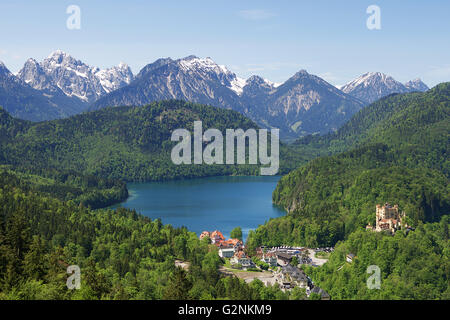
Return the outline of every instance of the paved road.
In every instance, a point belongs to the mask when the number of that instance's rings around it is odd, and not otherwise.
[[[315,257],[315,253],[313,249],[308,249],[309,256],[311,259],[313,264],[319,266],[323,265],[325,263],[329,260],[325,259],[323,259]]]

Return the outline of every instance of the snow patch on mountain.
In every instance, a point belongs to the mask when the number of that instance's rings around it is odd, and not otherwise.
[[[368,72],[344,85],[341,89],[343,92],[353,96],[363,101],[368,104],[390,94],[397,93],[404,93],[410,91],[404,85],[390,76],[387,75],[380,72]]]
[[[243,89],[245,86],[247,82],[245,79],[241,78],[240,78],[236,76],[230,83],[231,83],[231,86],[229,88],[234,91],[238,96],[242,95],[243,91]]]
[[[130,68],[127,64],[122,62],[117,66],[110,68],[101,70],[97,68],[94,72],[96,76],[99,80],[105,91],[108,93],[118,89],[128,84],[132,81],[134,77]]]
[[[409,90],[414,91],[419,91],[423,92],[429,90],[429,88],[421,79],[417,78],[416,79],[406,82],[405,85]]]
[[[97,67],[92,67],[74,58],[61,50],[56,50],[40,63],[33,59],[29,59],[25,64],[23,69],[18,74],[19,78],[34,88],[39,90],[52,88],[52,86],[60,89],[69,97],[76,97],[82,100],[86,103],[90,103],[95,101],[102,96],[110,92],[129,84],[134,78],[130,68],[126,64],[122,63],[118,66],[103,70],[101,70]]]

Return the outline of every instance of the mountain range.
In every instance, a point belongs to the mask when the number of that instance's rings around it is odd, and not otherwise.
[[[59,50],[54,52],[40,63],[33,59],[29,59],[17,75],[19,79],[28,84],[35,89],[40,90],[46,89],[53,91],[59,89],[67,96],[77,99],[86,104],[91,104],[104,95],[130,83],[133,79],[133,75],[131,70],[126,64],[122,63],[109,69],[101,70],[96,67],[92,67],[70,56],[62,51]]]
[[[131,70],[127,65],[122,63],[118,66],[103,70],[88,65],[59,50],[53,53],[41,62],[31,58],[27,60],[22,69],[15,75],[10,72],[4,64],[0,62],[0,105],[14,116],[27,120],[38,121],[48,120],[66,117],[84,112],[95,101],[101,97],[131,82],[133,78]]]
[[[369,104],[381,98],[394,93],[404,93],[418,91],[428,91],[428,86],[419,79],[412,80],[404,84],[400,83],[390,76],[379,72],[368,72],[339,88],[344,92],[362,101],[366,104]]]
[[[24,119],[38,121],[49,119],[61,118],[81,111],[77,102],[68,97],[61,90],[55,90],[51,93],[49,89],[37,90],[26,84],[8,70],[4,64],[0,62],[0,105],[10,112],[13,116]]]
[[[360,101],[340,91],[333,86],[316,76],[308,74],[305,70],[300,71],[283,84],[278,86],[273,83],[258,76],[254,76],[246,80],[240,78],[223,66],[218,65],[209,58],[204,59],[193,56],[177,60],[167,59],[161,59],[144,67],[130,84],[103,97],[93,104],[90,110],[96,110],[107,106],[128,105],[143,105],[152,101],[171,99],[181,99],[236,110],[247,116],[263,127],[275,127],[280,128],[282,135],[295,137],[299,134],[322,133],[335,129],[363,106]]]
[[[216,63],[210,58],[201,58],[190,56],[181,59],[161,58],[147,65],[135,76],[127,65],[123,63],[109,69],[101,70],[97,67],[92,67],[59,50],[40,62],[30,58],[15,76],[3,66],[0,70],[0,105],[14,116],[28,120],[39,121],[64,117],[109,106],[141,106],[155,101],[176,99],[200,103],[237,111],[251,119],[264,128],[279,127],[283,139],[293,139],[304,135],[334,131],[364,106],[386,95],[414,91],[424,91],[429,88],[418,79],[402,84],[391,77],[380,73],[367,73],[343,86],[339,89],[317,76],[311,74],[302,69],[282,84],[276,84],[255,74],[247,79],[240,78],[224,66]]]

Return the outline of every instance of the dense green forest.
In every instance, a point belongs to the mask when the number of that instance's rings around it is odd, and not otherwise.
[[[82,175],[72,171],[63,172],[55,170],[48,170],[39,175],[30,172],[18,171],[13,170],[11,165],[0,165],[0,174],[5,173],[12,174],[16,179],[16,185],[25,190],[32,190],[46,196],[53,197],[63,201],[70,201],[75,204],[79,204],[94,209],[103,208],[111,205],[117,202],[126,200],[128,196],[128,191],[125,183],[119,180],[106,179],[98,176],[88,175]]]
[[[169,140],[174,129],[185,128],[192,132],[194,121],[202,120],[204,129],[215,128],[225,133],[225,129],[240,128],[246,130],[250,128],[259,129],[255,124],[237,112],[213,107],[173,100],[154,103],[143,107],[129,107],[109,108],[64,119],[37,123],[26,122],[12,118],[5,112],[0,109],[0,131],[2,132],[0,160],[2,164],[9,164],[22,170],[45,171],[49,169],[74,171],[87,175],[93,175],[109,179],[119,179],[125,181],[149,181],[237,174],[254,175],[259,174],[259,165],[173,165],[169,154],[176,143]],[[303,160],[304,156],[290,155],[290,162]]]
[[[196,234],[183,228],[175,229],[169,225],[163,226],[160,220],[151,220],[133,211],[120,208],[116,210],[90,210],[81,204],[77,205],[70,201],[62,201],[45,195],[22,185],[16,174],[4,171],[0,176],[0,299],[262,299],[294,299],[305,298],[299,292],[285,293],[276,287],[265,287],[259,280],[249,285],[239,278],[222,276],[217,269],[222,263],[218,255],[216,247],[198,239]],[[81,290],[68,290],[66,286],[68,275],[66,271],[69,265],[78,265],[81,270]],[[189,270],[184,270],[175,266],[175,259],[189,261]]]
[[[290,244],[303,245],[311,247],[334,245],[337,241],[345,239],[353,231],[366,226],[369,222],[374,226],[375,218],[375,205],[387,202],[398,204],[407,213],[410,224],[416,225],[418,221],[436,221],[444,214],[448,214],[450,209],[450,195],[447,177],[438,171],[420,168],[416,169],[393,165],[385,162],[389,148],[384,145],[374,145],[347,152],[336,156],[320,158],[312,161],[307,165],[281,179],[273,195],[274,202],[288,209],[289,213],[284,217],[273,219],[250,233],[248,241],[251,246]]]
[[[306,271],[312,278],[317,283],[335,299],[381,299],[385,300],[406,299],[426,300],[431,299],[450,299],[449,279],[450,269],[449,258],[450,254],[449,237],[449,226],[450,220],[448,216],[444,216],[440,222],[419,224],[415,230],[406,234],[402,232],[398,232],[393,236],[361,230],[352,233],[347,240],[338,244],[328,262],[320,268],[308,267]],[[368,289],[366,282],[370,275],[367,272],[367,268],[372,265],[379,266],[381,279],[380,289]],[[356,256],[351,263],[346,261],[346,256],[350,252]]]

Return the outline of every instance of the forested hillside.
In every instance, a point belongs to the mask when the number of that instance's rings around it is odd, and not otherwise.
[[[450,300],[449,277],[449,216],[444,216],[440,222],[421,224],[414,231],[407,234],[399,232],[392,236],[360,230],[354,233],[344,242],[338,244],[328,262],[321,268],[307,267],[307,273],[312,277],[313,281],[317,283],[329,293],[333,299],[351,299],[364,300],[369,299],[386,300],[409,299],[422,300]],[[373,264],[380,268],[381,283],[379,289],[368,289],[367,284],[368,277],[367,268]],[[346,256],[349,252],[356,255],[351,264],[346,261]]]
[[[92,208],[92,209],[103,208],[124,200],[128,197],[128,191],[125,183],[119,180],[106,179],[98,176],[79,174],[73,171],[60,171],[54,170],[42,171],[41,176],[31,171],[14,171],[11,166],[0,166],[0,174],[8,174],[15,179],[15,185],[24,190],[32,191],[64,201],[70,201],[74,204]]]
[[[357,113],[336,132],[321,136],[308,136],[300,139],[290,146],[292,153],[297,154],[331,155],[369,144],[381,143],[391,146],[395,146],[396,150],[401,149],[404,157],[400,160],[405,162],[409,166],[423,165],[429,167],[434,167],[448,174],[450,166],[448,159],[449,126],[448,125],[450,97],[450,83],[443,83],[424,93],[414,92],[416,93],[394,94],[377,101]]]
[[[106,108],[99,111],[84,114],[65,119],[43,122],[36,124],[13,119],[3,111],[0,116],[2,120],[0,130],[6,134],[2,135],[0,161],[20,169],[33,171],[53,169],[60,170],[70,170],[88,175],[93,175],[109,179],[120,179],[126,181],[145,181],[236,174],[257,174],[260,166],[186,165],[175,166],[170,159],[171,148],[177,143],[169,141],[174,129],[185,128],[192,131],[194,121],[203,120],[203,129],[216,128],[224,132],[229,128],[258,128],[255,124],[237,112],[174,100],[155,103],[142,107],[134,107]]]
[[[450,213],[450,202],[448,182],[449,164],[448,158],[450,118],[450,83],[444,83],[425,93],[412,93],[392,96],[381,100],[364,109],[357,114],[335,134],[324,137],[310,137],[308,142],[303,141],[295,146],[301,148],[302,143],[307,147],[317,145],[317,149],[326,148],[331,152],[356,146],[357,148],[343,153],[316,159],[287,175],[281,179],[273,195],[274,202],[291,212],[285,217],[272,220],[254,232],[250,238],[257,244],[266,241],[271,244],[283,242],[311,245],[331,245],[344,238],[357,229],[374,220],[375,204],[388,201],[399,204],[406,211],[413,226],[420,221],[438,221],[441,215]]]
[[[315,247],[334,245],[337,241],[345,239],[351,232],[366,226],[369,222],[374,225],[376,204],[388,202],[397,204],[408,213],[408,220],[414,225],[421,221],[436,221],[444,214],[448,214],[450,209],[450,196],[447,177],[439,171],[421,168],[413,169],[389,162],[391,149],[385,145],[379,144],[350,151],[336,156],[320,158],[312,161],[303,167],[282,178],[273,194],[273,199],[275,203],[287,209],[289,213],[283,217],[271,220],[250,234],[248,242],[254,246],[262,244],[275,245],[286,243]]]

